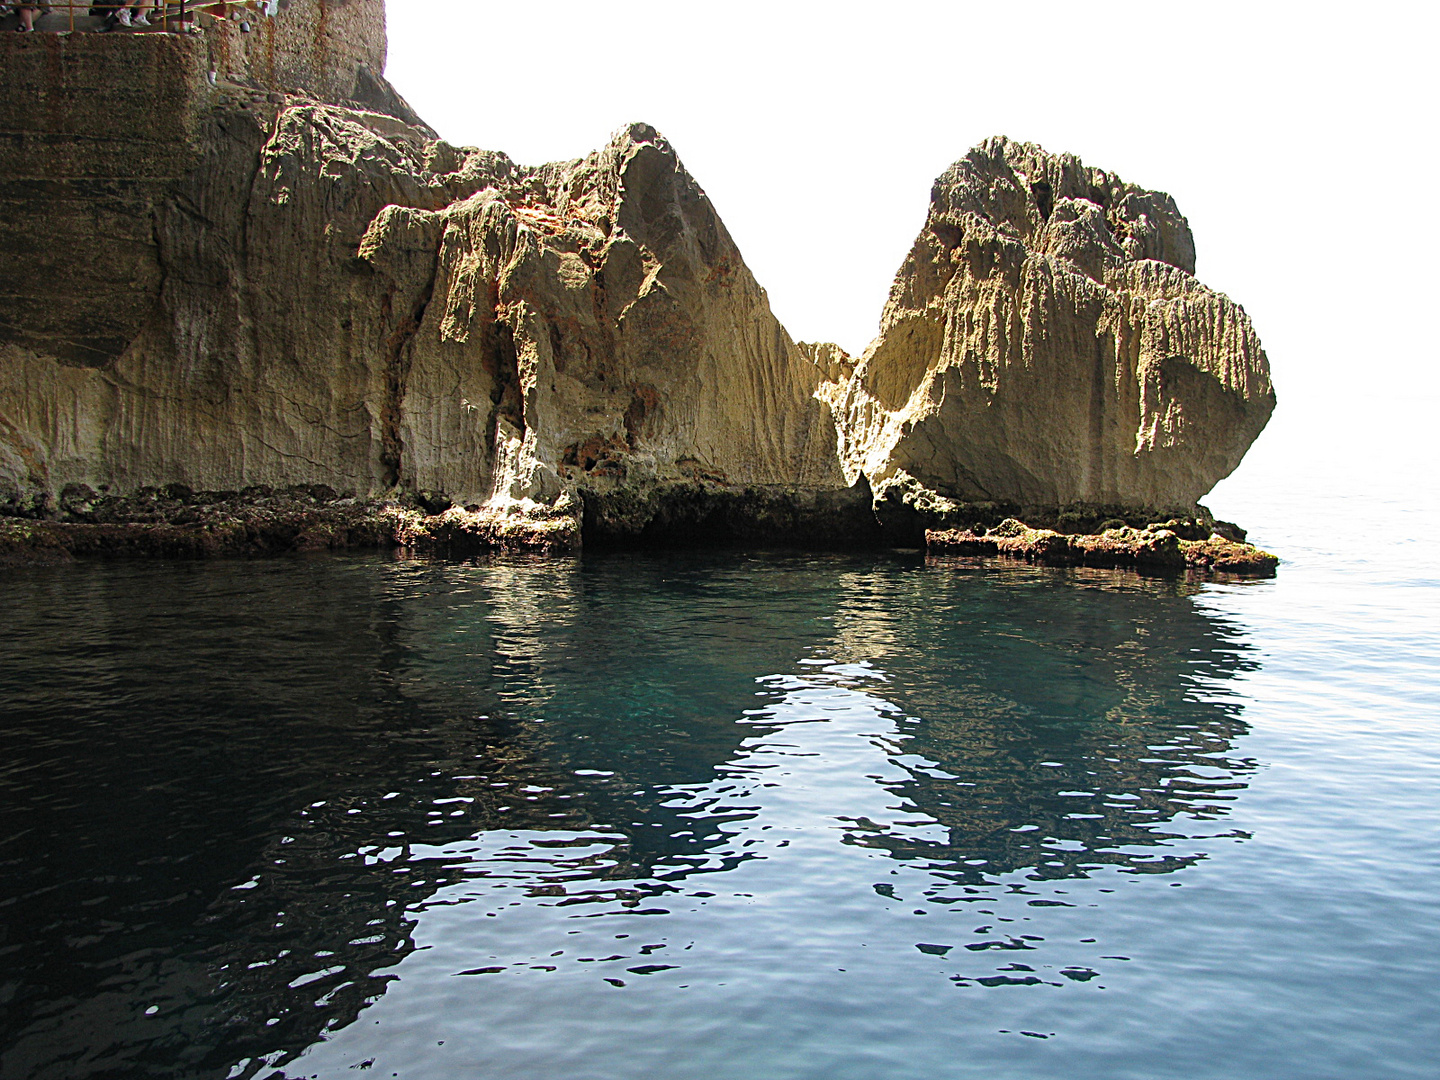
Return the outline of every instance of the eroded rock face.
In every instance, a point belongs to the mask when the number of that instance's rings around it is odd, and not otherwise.
[[[857,364],[828,346],[808,348],[832,372],[821,393],[836,409],[846,476],[868,478],[878,501],[903,502],[934,518],[959,503],[997,503],[1044,516],[1071,504],[1187,509],[1236,467],[1275,405],[1267,360],[1243,308],[1194,279],[1194,244],[1187,224],[1168,195],[1139,188],[1067,155],[1050,155],[1034,145],[995,138],[978,146],[936,180],[926,225],[896,277],[877,338]]]
[[[54,502],[68,484],[109,492],[179,483],[201,491],[317,483],[368,497],[432,491],[471,511],[530,520],[548,536],[561,516],[597,536],[640,537],[657,532],[833,531],[836,513],[849,513],[864,530],[869,492],[849,491],[835,454],[837,438],[827,406],[814,395],[821,377],[780,326],[707,198],[658,132],[635,124],[584,160],[520,167],[501,154],[453,148],[395,117],[293,98],[204,110],[197,167],[149,205],[156,247],[137,254],[148,270],[115,290],[115,301],[145,317],[116,356],[78,364],[32,336],[3,345],[0,391],[0,490],[13,508]]]
[[[820,379],[775,318],[710,203],[661,136],[642,124],[622,130],[603,150],[577,161],[524,170],[492,157],[493,174],[477,194],[430,213],[387,208],[374,220],[359,247],[361,260],[423,310],[400,366],[404,392],[396,417],[396,478],[407,487],[442,489],[458,501],[543,505],[575,497],[624,517],[593,523],[623,532],[643,529],[650,518],[628,498],[623,512],[613,496],[669,487],[844,489],[828,409],[813,396]]]
[[[46,43],[64,59],[66,126],[29,115],[1,150],[7,205],[28,209],[0,227],[0,286],[12,313],[0,323],[0,512],[59,516],[109,530],[66,507],[179,485],[225,507],[235,491],[319,485],[365,505],[426,509],[439,524],[375,518],[376,536],[429,532],[552,550],[580,542],[696,539],[829,545],[922,540],[926,524],[988,526],[1019,509],[1058,525],[1071,505],[1194,509],[1195,500],[1236,465],[1274,404],[1264,355],[1241,308],[1194,281],[1190,231],[1169,198],[1026,145],[992,139],[937,181],[928,222],[896,280],[878,339],[857,363],[834,346],[796,346],[776,318],[707,197],[654,129],[633,124],[586,158],[534,167],[439,141],[379,79],[375,109],[204,78],[204,48],[186,36],[134,35],[112,54],[102,39]],[[85,111],[90,91],[133,59],[149,62],[156,95],[117,95],[102,114]],[[30,82],[47,79],[36,46],[2,43]],[[374,0],[346,7],[367,49],[377,40]],[[364,50],[335,67],[348,96],[368,77]],[[46,228],[64,241],[49,253]]]

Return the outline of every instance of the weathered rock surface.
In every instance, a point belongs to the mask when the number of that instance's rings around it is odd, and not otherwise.
[[[1031,527],[1013,518],[989,530],[926,530],[926,546],[933,555],[1000,556],[1051,566],[1119,567],[1161,572],[1194,571],[1252,577],[1273,577],[1278,563],[1277,557],[1254,546],[1208,530],[1194,531],[1195,521],[1152,523],[1141,529],[1123,526],[1088,534],[1069,534]]]
[[[179,483],[162,489],[145,488],[126,496],[103,495],[80,485],[70,485],[63,491],[58,519],[0,517],[0,564],[66,561],[76,557],[268,555],[364,548],[391,548],[464,557],[495,548],[568,553],[579,545],[575,521],[563,513],[543,519],[500,518],[426,500],[368,499],[339,494],[324,485],[300,485],[278,490],[259,485],[239,491],[194,491]]]
[[[86,282],[83,265],[97,257],[114,276],[74,297],[40,289],[0,345],[0,496],[14,509],[52,507],[67,484],[116,493],[178,483],[198,490],[319,483],[368,496],[433,490],[476,513],[531,519],[547,537],[558,513],[597,536],[644,537],[647,532],[825,536],[845,513],[866,529],[869,493],[846,490],[828,408],[814,396],[820,376],[781,328],[710,203],[661,135],[635,124],[588,158],[536,168],[517,166],[501,154],[455,148],[394,117],[302,99],[204,92],[202,80],[186,81],[184,39],[154,38],[157,54],[171,57],[176,112],[191,121],[166,142],[160,183],[130,187],[124,263],[76,224],[60,279]],[[38,242],[13,243],[12,276],[34,281],[47,276]],[[23,163],[33,176],[46,156],[42,145]]]
[[[0,220],[0,513],[59,518],[70,551],[117,542],[107,528],[189,529],[163,542],[209,550],[359,543],[457,542],[567,549],[586,543],[703,540],[812,544],[919,543],[927,524],[984,529],[1017,512],[1067,534],[1150,520],[1150,508],[1204,516],[1194,501],[1236,465],[1274,404],[1264,355],[1241,308],[1194,281],[1191,234],[1170,199],[1027,145],[992,139],[937,180],[928,222],[896,280],[877,340],[857,363],[834,346],[797,346],[778,322],[711,204],[662,135],[637,123],[585,158],[535,167],[438,140],[371,68],[383,62],[383,4],[354,0],[332,11],[344,33],[326,46],[327,6],[296,0],[269,53],[221,24],[205,36],[13,35],[0,56],[0,199],[17,212]],[[191,504],[152,512],[136,492],[308,490],[338,491],[341,509]],[[48,112],[24,107],[43,89]]]
[[[1032,145],[996,137],[978,146],[935,181],[927,222],[895,280],[877,338],[857,363],[828,345],[808,348],[832,373],[822,393],[837,411],[846,476],[868,478],[877,498],[904,503],[935,519],[958,510],[952,503],[989,502],[1044,516],[1070,504],[1188,509],[1236,465],[1268,419],[1274,403],[1267,360],[1243,308],[1195,281],[1191,232],[1171,198]]]
[[[409,488],[442,490],[458,502],[485,504],[497,511],[583,503],[587,532],[636,536],[679,505],[696,504],[681,516],[698,526],[730,498],[824,514],[846,500],[829,411],[815,396],[819,376],[781,327],[710,203],[661,136],[645,125],[633,125],[586,159],[529,170],[496,155],[472,154],[454,173],[477,192],[434,212],[403,210],[392,204],[374,218],[359,245],[359,261],[393,310],[414,312],[410,336],[390,363],[394,427],[381,432],[388,480]]]

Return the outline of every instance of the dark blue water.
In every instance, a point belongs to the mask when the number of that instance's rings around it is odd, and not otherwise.
[[[450,564],[349,556],[250,562],[86,564],[5,572],[0,641],[0,1072],[4,1077],[811,1078],[1434,1077],[1440,1055],[1439,584],[1426,547],[1342,562],[1299,533],[1278,536],[1292,559],[1274,582],[1210,584],[886,553],[859,557],[709,554]]]

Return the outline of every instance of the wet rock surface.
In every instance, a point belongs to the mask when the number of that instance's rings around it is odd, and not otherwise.
[[[353,493],[339,494],[324,485],[301,485],[279,490],[258,486],[240,491],[193,491],[178,483],[162,489],[146,488],[127,496],[109,496],[75,484],[66,488],[58,508],[42,508],[42,516],[0,516],[0,564],[65,561],[77,557],[151,556],[180,558],[271,555],[353,549],[395,548],[411,552],[465,556],[484,550],[574,551],[579,536],[569,515],[561,514],[517,528],[504,517],[456,506],[433,514],[416,500],[400,502],[355,497]]]
[[[1206,529],[1199,520],[1174,521],[1137,528],[1124,525],[1094,533],[1064,533],[1030,526],[1010,518],[992,529],[927,530],[926,545],[931,554],[966,556],[1003,556],[1045,565],[1131,568],[1154,572],[1193,572],[1265,577],[1273,576],[1278,565],[1277,557],[1245,542],[1229,539],[1217,529]]]

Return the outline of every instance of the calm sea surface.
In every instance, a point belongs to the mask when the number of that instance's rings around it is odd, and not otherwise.
[[[133,562],[3,571],[0,598],[0,1072],[5,1077],[338,1077],[715,1080],[1013,1078],[1435,1078],[1440,1060],[1440,520],[1431,501],[1327,493],[1322,485],[1299,505],[1286,491],[1222,506],[1288,560],[1276,580],[1223,585],[883,553],[858,556],[711,553],[443,563],[356,556],[178,563]]]

